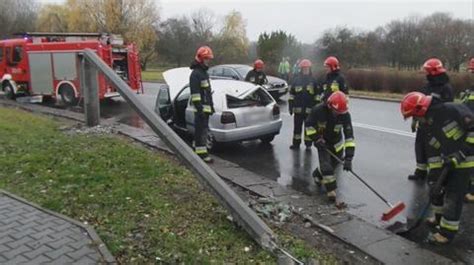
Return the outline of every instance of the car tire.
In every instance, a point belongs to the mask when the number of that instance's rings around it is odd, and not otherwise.
[[[65,83],[60,86],[58,94],[59,94],[63,103],[68,106],[73,106],[77,105],[78,101],[78,99],[75,94],[75,92],[73,88],[70,84]]]
[[[273,133],[272,135],[268,135],[260,138],[260,139],[263,144],[269,144],[274,140],[275,136]]]
[[[11,100],[15,100],[16,98],[16,96],[13,87],[10,83],[6,82],[8,83],[4,84],[3,89],[6,98]]]

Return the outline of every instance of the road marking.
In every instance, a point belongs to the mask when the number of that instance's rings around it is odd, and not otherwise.
[[[378,126],[366,124],[363,123],[353,122],[353,126],[356,127],[361,128],[378,131],[381,132],[393,134],[406,137],[415,138],[415,134],[407,131],[404,131],[390,128]],[[287,113],[281,113],[281,115],[292,117]]]
[[[415,138],[415,134],[410,132],[394,129],[383,127],[372,125],[354,122],[353,121],[353,126],[356,127],[373,130],[381,132],[394,134],[408,137]]]

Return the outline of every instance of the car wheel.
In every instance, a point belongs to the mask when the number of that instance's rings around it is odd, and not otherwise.
[[[275,136],[276,135],[270,135],[266,136],[259,139],[261,140],[263,144],[269,144],[274,140]]]
[[[15,100],[16,96],[12,85],[10,83],[6,83],[3,87],[3,89],[5,93],[6,98],[13,100]]]
[[[70,84],[62,84],[59,89],[59,94],[63,103],[68,106],[74,106],[77,104],[78,100],[75,94],[75,92],[73,88]]]

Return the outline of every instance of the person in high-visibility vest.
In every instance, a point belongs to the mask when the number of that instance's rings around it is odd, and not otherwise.
[[[194,146],[196,154],[200,156],[206,163],[212,163],[213,159],[209,155],[207,147],[208,135],[208,128],[209,116],[213,114],[214,110],[211,87],[208,72],[209,64],[210,60],[214,58],[212,50],[207,46],[202,46],[197,51],[193,62],[190,67],[192,70],[189,83],[191,92],[191,100],[195,115],[194,122],[195,120]]]
[[[435,231],[428,236],[428,241],[435,244],[446,244],[452,241],[459,229],[463,205],[463,198],[468,191],[470,180],[474,167],[474,115],[467,105],[435,100],[434,96],[424,94],[420,92],[411,92],[406,95],[401,103],[401,112],[404,118],[415,118],[422,125],[429,136],[428,142],[438,153],[437,157],[431,157],[429,171],[440,168],[445,170],[438,170],[440,176],[433,176],[435,180],[441,176],[441,172],[447,172],[446,178],[441,187],[432,184],[430,191],[431,201],[439,208],[438,218],[432,221],[435,226]]]

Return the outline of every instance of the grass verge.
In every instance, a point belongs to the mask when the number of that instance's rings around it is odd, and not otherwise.
[[[145,71],[142,71],[142,78],[143,82],[163,82],[164,80],[162,74],[165,71],[169,69],[169,68],[164,67],[160,67],[158,68],[150,68]]]
[[[57,212],[92,225],[118,261],[125,264],[146,264],[159,262],[192,264],[225,263],[245,264],[250,263],[270,264],[276,262],[272,256],[258,247],[245,232],[237,228],[226,219],[226,212],[199,184],[195,178],[172,157],[151,151],[131,143],[125,139],[108,135],[84,135],[65,133],[60,130],[61,123],[48,118],[17,110],[0,108],[0,187]],[[307,247],[305,243],[283,233],[283,244],[301,258],[314,257],[318,259],[335,261],[334,257],[321,254]]]

